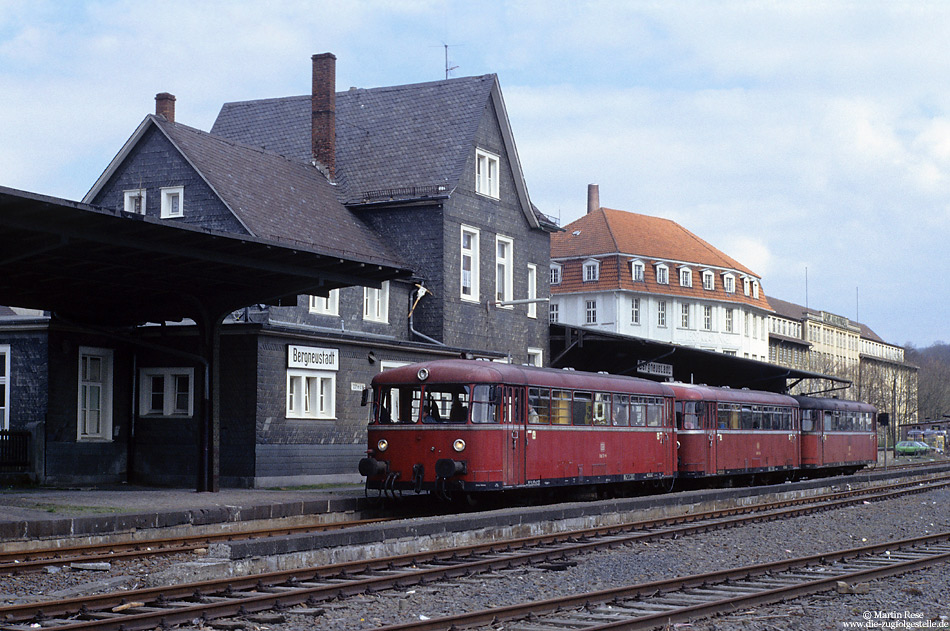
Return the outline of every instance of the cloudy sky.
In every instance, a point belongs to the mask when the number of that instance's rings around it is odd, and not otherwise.
[[[498,73],[532,201],[564,225],[585,212],[587,184],[600,184],[601,205],[673,219],[763,276],[765,294],[862,321],[890,343],[924,346],[950,338],[944,323],[950,313],[950,57],[950,2],[814,2],[566,1],[279,1],[0,0],[0,185],[80,200],[164,90],[177,95],[177,121],[208,131],[222,102],[310,93],[310,54],[329,51],[337,54],[337,89],[404,84],[445,78],[445,44],[452,76]]]

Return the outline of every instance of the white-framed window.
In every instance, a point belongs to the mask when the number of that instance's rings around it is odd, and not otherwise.
[[[657,307],[658,305],[657,316],[657,325],[660,327],[667,327],[666,301],[659,301]]]
[[[681,306],[681,327],[689,329],[690,325],[690,303],[682,303]]]
[[[543,367],[543,350],[539,348],[534,348],[530,347],[527,349],[528,361],[529,365],[539,367]]]
[[[704,270],[702,273],[702,282],[704,290],[715,290],[715,276],[713,272],[709,270]]]
[[[179,186],[175,187],[165,187],[161,188],[161,218],[170,218],[183,217],[183,209],[184,201],[183,197],[184,187]]]
[[[499,198],[499,169],[500,161],[498,156],[480,149],[476,149],[476,182],[475,189],[477,193],[497,199]]]
[[[749,296],[750,294],[750,279],[746,277],[747,278],[743,278],[743,292],[745,296]]]
[[[725,331],[729,333],[735,332],[734,323],[734,308],[725,308]]]
[[[10,382],[11,360],[10,345],[0,345],[0,430],[9,430],[10,403]]]
[[[79,347],[77,418],[77,440],[112,440],[112,433],[113,353],[111,349],[88,347]]]
[[[537,298],[537,265],[529,263],[527,266],[527,275],[528,293],[527,297],[529,300],[533,300]],[[537,319],[537,303],[529,302],[527,305],[527,317]]]
[[[382,283],[380,288],[364,287],[363,312],[363,316],[364,320],[384,323],[388,323],[389,295],[389,280]]]
[[[322,296],[310,295],[309,304],[309,310],[312,314],[339,316],[339,289],[334,289],[329,291],[328,296],[324,297]]]
[[[143,368],[140,372],[140,382],[139,412],[141,416],[190,417],[194,415],[194,368],[162,368]]]
[[[596,300],[587,300],[585,309],[586,319],[586,324],[596,324],[597,320],[597,304]]]
[[[708,331],[712,330],[712,306],[708,305],[703,305],[703,326],[704,330]]]
[[[461,244],[460,248],[461,264],[460,293],[461,300],[478,302],[480,289],[479,283],[480,275],[479,253],[480,231],[476,228],[462,225],[461,230]]]
[[[549,323],[559,323],[559,305],[556,303],[549,303]]]
[[[656,282],[659,284],[669,284],[669,270],[668,266],[664,264],[656,265]]]
[[[684,268],[680,268],[680,286],[685,287],[692,287],[692,272],[690,268],[682,267]]]
[[[557,285],[561,283],[562,273],[562,266],[556,263],[552,263],[550,267],[550,285]]]
[[[758,299],[759,297],[759,285],[758,281],[753,280],[752,283],[752,294],[753,298]]]
[[[513,300],[513,242],[511,238],[500,236],[496,236],[496,293],[495,297],[497,302],[507,302]],[[510,305],[505,308],[512,308]]]
[[[144,215],[146,214],[146,189],[135,189],[124,191],[124,211],[130,213]]]
[[[583,267],[583,282],[594,282],[599,280],[599,261],[595,260],[589,260],[584,262]]]
[[[641,300],[639,297],[635,297],[632,299],[631,312],[631,323],[636,325],[640,325],[640,312]]]
[[[633,260],[635,261],[631,261],[631,277],[633,282],[643,282],[645,279],[644,270],[645,272],[645,266],[643,262],[638,260]]]
[[[287,369],[287,407],[286,414],[287,418],[312,419],[335,419],[336,372],[320,371],[300,369]]]
[[[729,293],[735,293],[736,287],[735,280],[735,276],[731,274],[724,274],[723,277],[724,292]]]

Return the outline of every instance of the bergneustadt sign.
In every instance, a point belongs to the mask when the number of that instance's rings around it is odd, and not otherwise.
[[[663,363],[653,362],[649,362],[638,366],[636,371],[640,373],[666,377],[672,377],[673,373],[672,369],[672,365]]]
[[[336,371],[339,367],[339,358],[338,349],[288,345],[288,359],[287,364],[288,368],[298,368]]]

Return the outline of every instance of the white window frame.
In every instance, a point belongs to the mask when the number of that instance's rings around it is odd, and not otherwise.
[[[11,350],[10,345],[0,345],[0,430],[8,430],[10,418],[10,392]]]
[[[752,282],[752,295],[754,299],[758,299],[759,297],[759,285],[758,281],[754,280]]]
[[[599,280],[599,260],[589,260],[584,262],[583,267],[583,282],[595,282]]]
[[[631,305],[631,323],[638,326],[641,322],[640,315],[641,303],[641,299],[638,297],[633,297]]]
[[[688,329],[690,328],[690,317],[691,307],[690,303],[681,303],[681,328]]]
[[[498,155],[476,148],[475,187],[476,193],[496,199],[500,199],[499,188],[500,159]]]
[[[708,270],[702,271],[702,281],[703,289],[708,290],[715,290],[715,276],[713,272]]]
[[[692,270],[687,267],[681,267],[679,277],[680,286],[685,287],[692,287]]]
[[[329,291],[328,296],[326,297],[315,295],[309,295],[309,312],[313,314],[322,315],[339,316],[339,301],[340,289],[334,289]]]
[[[669,267],[664,264],[660,264],[656,266],[656,282],[660,284],[669,285]]]
[[[528,347],[527,352],[529,365],[539,367],[543,367],[543,349],[540,348]]]
[[[562,273],[562,266],[556,263],[552,263],[550,267],[550,285],[557,285],[561,283]]]
[[[480,298],[480,260],[479,256],[480,246],[480,230],[470,226],[462,225],[460,231],[460,297],[462,301],[479,302]],[[470,237],[470,247],[465,248],[466,236]],[[466,261],[470,269],[466,272]]]
[[[735,319],[734,314],[735,310],[731,307],[727,307],[725,311],[725,331],[729,333],[735,333]]]
[[[713,330],[713,309],[711,305],[703,305],[703,326],[704,330],[709,331]]]
[[[179,218],[184,216],[184,186],[178,186],[174,187],[161,187],[161,219],[174,218]],[[178,206],[177,211],[173,211],[172,204],[172,199],[177,195],[178,199]]]
[[[367,321],[384,323],[388,323],[389,299],[389,292],[390,286],[389,281],[384,281],[380,288],[364,287],[363,304],[363,319]]]
[[[126,213],[145,215],[146,213],[146,189],[134,189],[124,191],[124,204],[123,208]],[[135,201],[139,199],[140,205],[140,211],[135,211]]]
[[[559,323],[559,304],[553,302],[549,304],[549,323],[554,324]]]
[[[743,281],[743,292],[745,296],[749,296],[750,294],[750,278],[746,277],[742,279]]]
[[[513,298],[514,241],[509,237],[497,235],[495,251],[496,258],[495,289],[495,300],[498,302],[510,302]],[[498,254],[501,244],[505,245],[505,257]],[[513,305],[497,305],[503,308],[512,309]]]
[[[657,326],[663,328],[667,327],[667,318],[666,301],[659,301],[657,304],[658,307],[657,312]]]
[[[527,297],[529,300],[533,300],[537,299],[537,265],[530,262],[527,266],[527,277],[528,293]],[[529,302],[527,305],[527,317],[534,319],[537,318],[537,302]]]
[[[723,279],[724,291],[727,293],[735,293],[736,289],[736,277],[732,274],[724,274]]]
[[[113,350],[109,349],[81,346],[78,350],[77,401],[77,441],[112,441],[113,391]],[[98,410],[99,418],[97,431],[89,431],[91,421],[86,415],[90,410],[84,404],[90,394],[98,389],[99,406]],[[84,380],[84,361],[88,359],[97,359],[100,365],[98,379],[89,378]]]
[[[597,324],[597,299],[589,299],[585,301],[585,318],[586,324]]]
[[[311,370],[295,368],[287,368],[286,399],[286,419],[306,419],[329,420],[335,419],[336,378],[336,372]]]
[[[632,282],[645,282],[645,265],[642,261],[638,260],[634,260],[630,262],[631,268],[631,276]]]
[[[140,369],[140,375],[139,416],[151,416],[186,418],[194,416],[194,368],[178,367],[149,367]],[[188,391],[187,410],[177,410],[176,405],[177,391],[176,393],[177,377],[187,377]],[[152,407],[153,396],[152,385],[154,376],[163,376],[162,409],[158,410]]]

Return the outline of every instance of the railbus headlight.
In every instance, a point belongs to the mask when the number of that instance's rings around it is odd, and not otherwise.
[[[464,451],[466,447],[466,442],[462,439],[456,439],[453,443],[453,448],[456,452],[460,452]]]
[[[385,439],[380,439],[377,444],[377,449],[381,452],[385,452],[388,448],[389,445],[387,440]]]

